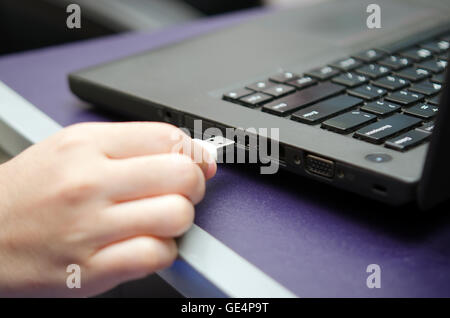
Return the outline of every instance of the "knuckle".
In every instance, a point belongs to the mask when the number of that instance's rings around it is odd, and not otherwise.
[[[179,180],[182,190],[191,190],[197,188],[201,185],[202,181],[201,176],[198,171],[198,166],[187,156],[182,155],[178,157],[182,158],[177,164],[175,173]]]
[[[166,135],[170,136],[173,134],[184,134],[184,132],[179,128],[171,124],[167,123],[160,123],[156,124],[159,125],[161,129],[163,129]]]
[[[161,268],[163,268],[171,266],[176,259],[178,255],[177,244],[176,246],[175,240],[171,239],[162,240],[165,247],[166,252],[164,256],[162,258],[160,264]]]
[[[149,271],[154,271],[162,268],[169,267],[175,260],[177,255],[177,251],[175,241],[171,239],[153,239],[149,238],[142,241],[142,254],[143,258],[141,262],[142,266]]]
[[[172,231],[176,237],[184,233],[192,226],[194,219],[195,212],[193,204],[189,200],[184,197],[180,195],[175,195],[172,200],[173,200],[173,211],[174,215],[172,221],[171,219]]]
[[[160,135],[164,142],[169,143],[169,144],[176,143],[182,141],[186,134],[179,128],[170,124],[164,123],[158,123],[156,128],[160,129],[161,134]]]
[[[58,139],[55,144],[56,150],[58,152],[63,152],[70,151],[75,149],[79,149],[85,146],[89,143],[89,138],[88,140],[87,135],[74,126],[66,129],[60,134]]]
[[[70,205],[76,204],[91,198],[98,194],[100,187],[100,183],[97,177],[91,174],[87,176],[81,177],[67,177],[65,181],[63,181],[58,192],[58,197],[62,199],[66,203]]]

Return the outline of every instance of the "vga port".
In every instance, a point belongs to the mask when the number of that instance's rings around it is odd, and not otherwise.
[[[325,177],[329,178],[333,178],[334,176],[335,165],[333,161],[319,157],[314,155],[308,154],[306,157],[306,162],[305,167],[308,172]]]

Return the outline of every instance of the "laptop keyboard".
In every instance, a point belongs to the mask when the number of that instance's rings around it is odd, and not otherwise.
[[[433,118],[437,115],[440,93],[449,56],[450,35],[427,40],[404,50],[389,53],[376,49],[370,49],[348,57],[334,61],[328,65],[314,69],[301,75],[290,72],[276,74],[267,79],[256,82],[224,94],[224,100],[276,116],[286,118],[307,125],[316,125],[325,130],[340,134],[348,135],[366,142],[377,144],[399,151],[406,151],[428,140],[434,128]]]

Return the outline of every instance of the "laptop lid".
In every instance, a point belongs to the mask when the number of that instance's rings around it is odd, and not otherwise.
[[[430,142],[421,179],[418,189],[418,200],[419,206],[423,209],[428,209],[449,198],[450,198],[450,150],[449,152],[450,131],[450,69],[447,65],[446,75],[439,106],[439,112],[435,121],[435,125],[432,138]]]

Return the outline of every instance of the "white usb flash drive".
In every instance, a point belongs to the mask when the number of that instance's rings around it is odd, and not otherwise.
[[[225,138],[221,136],[215,136],[204,140],[198,139],[193,139],[196,143],[200,144],[203,148],[207,150],[209,154],[213,157],[216,162],[219,158],[223,159],[223,155],[234,148],[235,141]]]

